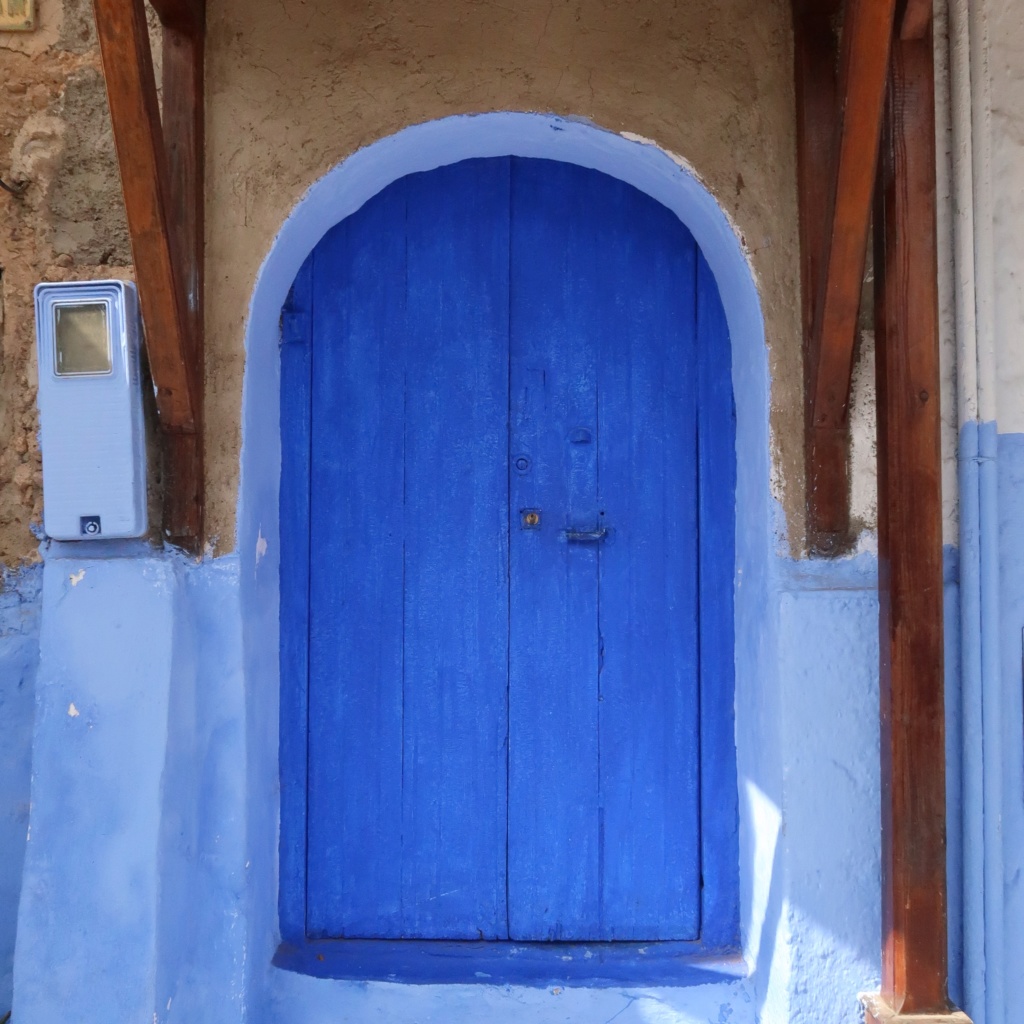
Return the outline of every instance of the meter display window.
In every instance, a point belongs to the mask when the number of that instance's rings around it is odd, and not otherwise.
[[[112,369],[112,356],[106,303],[99,302],[79,305],[57,305],[54,312],[55,322],[55,371],[58,376],[72,376],[110,373]]]

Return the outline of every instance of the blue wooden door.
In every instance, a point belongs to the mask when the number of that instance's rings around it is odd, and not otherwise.
[[[511,247],[511,508],[537,508],[540,528],[511,530],[509,854],[509,928],[514,939],[694,939],[699,929],[698,701],[695,242],[672,213],[622,182],[566,164],[523,160],[513,172]]]
[[[698,254],[692,237],[671,213],[631,187],[590,170],[544,161],[489,158],[401,179],[327,234],[310,260],[311,328],[309,471],[308,673],[305,868],[305,933],[311,937],[552,940],[696,939],[700,930],[697,374]]]

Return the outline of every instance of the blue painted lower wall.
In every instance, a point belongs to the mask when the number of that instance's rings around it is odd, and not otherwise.
[[[233,557],[195,564],[146,550],[82,559],[66,547],[50,554],[45,566],[10,580],[0,600],[0,696],[4,718],[2,934],[9,972],[19,882],[22,896],[14,964],[14,1019],[25,1022],[126,1020],[207,1022],[429,1021],[602,1022],[842,1022],[858,1020],[857,992],[878,986],[879,962],[878,735],[876,563],[870,556],[829,564],[777,559],[756,583],[761,617],[737,642],[750,645],[736,680],[744,950],[750,975],[682,988],[455,985],[338,982],[299,975],[270,966],[276,944],[277,759],[275,666],[260,659],[261,645],[275,643],[274,579],[260,565]],[[1000,652],[1005,937],[1001,949],[1008,1006],[1024,997],[1024,983],[1010,966],[1024,962],[1024,801],[1024,709],[1020,695],[1024,623],[1024,435],[999,438]],[[951,983],[958,994],[961,924],[979,911],[970,887],[961,885],[960,811],[973,799],[970,782],[960,783],[959,747],[968,737],[961,713],[957,551],[949,550],[946,567],[950,781]],[[31,841],[25,842],[31,738],[34,749]]]
[[[164,808],[161,832],[168,892],[181,895],[164,903],[159,932],[161,951],[157,984],[157,1019],[171,1021],[233,1021],[244,1016],[245,900],[247,881],[245,846],[245,800],[244,681],[240,648],[238,562],[234,557],[185,569],[179,594],[182,641],[188,652],[187,670],[171,694],[169,710],[170,729],[164,774]]]
[[[21,1021],[231,1021],[244,1016],[245,764],[237,561],[228,559],[196,567],[180,559],[143,553],[128,557],[50,557],[43,571],[39,670],[33,741],[31,837],[25,853],[14,969],[14,1019]]]
[[[0,722],[3,726],[0,741],[0,1017],[12,1007],[13,969],[18,904],[29,820],[32,734],[39,639],[41,565],[17,572],[5,573],[0,580]]]
[[[780,671],[787,694],[781,755],[785,765],[783,845],[788,876],[785,922],[791,948],[788,1019],[839,1021],[856,1019],[850,995],[877,987],[880,957],[879,838],[878,706],[878,604],[874,590],[784,591],[781,596]]]
[[[196,564],[146,551],[82,559],[63,549],[7,587],[3,595],[2,698],[7,736],[4,789],[3,919],[9,971],[18,887],[23,880],[15,968],[14,1017],[27,1022],[91,1021],[222,1022],[547,1022],[787,1022],[807,1019],[826,1024],[858,1020],[857,992],[877,987],[879,966],[878,724],[876,563],[870,556],[829,564],[778,560],[761,582],[764,618],[757,675],[739,679],[737,700],[744,905],[743,940],[750,976],[679,988],[358,983],[314,979],[270,966],[276,942],[276,694],[261,691],[246,652],[246,635],[272,628],[247,603],[260,580],[235,557]],[[1002,599],[1007,718],[1006,909],[1009,920],[1020,920],[1024,822],[1021,802],[1020,642],[1024,611],[1024,521],[1005,500],[1001,539],[1007,548]],[[959,960],[958,721],[957,556],[948,551],[946,581],[951,791],[951,954],[954,971]],[[1024,437],[1003,446],[1001,488],[1024,499]],[[32,837],[26,848],[30,740],[34,738]],[[1006,960],[1024,956],[1020,929],[1009,928]]]
[[[1024,641],[1024,434],[999,434],[995,423],[968,423],[961,428],[959,458],[960,560],[958,672],[947,701],[956,701],[957,716],[949,723],[950,741],[960,751],[959,772],[950,777],[950,853],[951,993],[977,1024],[1006,1024],[1017,1019],[1024,995],[1024,894],[1020,891],[1024,864]]]
[[[1024,688],[1024,539],[1024,434],[1003,434],[998,437],[999,569],[1001,719],[1002,847],[1002,884],[996,898],[1003,905],[1001,950],[994,951],[1001,961],[1004,1000],[998,1024],[1007,1024],[1019,1019],[1024,1000],[1024,870]],[[991,1018],[986,1024],[997,1024]]]
[[[70,1007],[78,1021],[231,1022],[534,1022],[780,1022],[810,1018],[823,1024],[857,1020],[857,993],[878,984],[878,880],[877,621],[872,558],[824,566],[779,560],[764,581],[763,665],[740,683],[737,704],[743,856],[744,946],[750,975],[686,987],[443,985],[341,982],[306,977],[270,966],[277,941],[276,898],[277,786],[276,694],[260,686],[274,665],[253,665],[245,649],[253,634],[272,632],[271,611],[249,603],[260,576],[234,557],[196,564],[146,551],[83,559],[65,549],[53,553],[43,569],[31,841],[25,859],[15,970],[15,1019],[38,1024],[67,1019]]]

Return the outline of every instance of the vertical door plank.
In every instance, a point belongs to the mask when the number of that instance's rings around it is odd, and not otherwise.
[[[404,672],[403,919],[405,936],[502,939],[507,935],[505,902],[506,766],[508,655],[508,384],[509,160],[471,160],[408,179],[405,434]]]
[[[312,255],[299,271],[282,313],[281,402],[282,468],[280,486],[281,561],[280,566],[281,643],[280,648],[281,694],[280,745],[281,781],[280,914],[282,938],[297,945],[305,940],[306,880],[307,718],[310,543],[310,460],[312,320]]]
[[[511,939],[556,940],[594,938],[599,930],[597,547],[565,543],[565,528],[596,526],[596,348],[587,330],[599,315],[587,277],[592,255],[586,227],[592,214],[589,196],[579,190],[581,171],[570,165],[534,160],[513,160],[512,182],[511,387],[511,590],[510,607],[509,929]],[[539,509],[538,529],[523,529],[522,509]],[[530,460],[526,471],[515,468],[520,457]]]
[[[314,296],[313,415],[311,528],[313,540],[311,587],[308,842],[308,928],[311,938],[402,934],[403,539],[403,376],[389,342],[404,338],[405,195],[401,188],[386,190],[327,235],[316,250]]]
[[[603,817],[601,939],[696,939],[700,924],[700,829],[699,806],[696,406],[695,312],[696,244],[671,212],[621,182],[599,177],[591,185],[590,205],[602,214],[591,223],[593,261],[585,271],[594,312],[586,328],[599,352],[599,471],[601,520],[612,531],[600,550],[600,628],[603,662],[600,674],[600,789]]]

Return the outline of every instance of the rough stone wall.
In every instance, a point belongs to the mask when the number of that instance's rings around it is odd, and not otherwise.
[[[40,0],[38,26],[33,33],[0,33],[0,175],[6,182],[23,181],[28,184],[21,198],[0,191],[0,563],[13,564],[35,558],[36,541],[31,528],[41,516],[41,470],[37,443],[36,382],[32,288],[39,281],[126,276],[131,258],[90,0]]]

